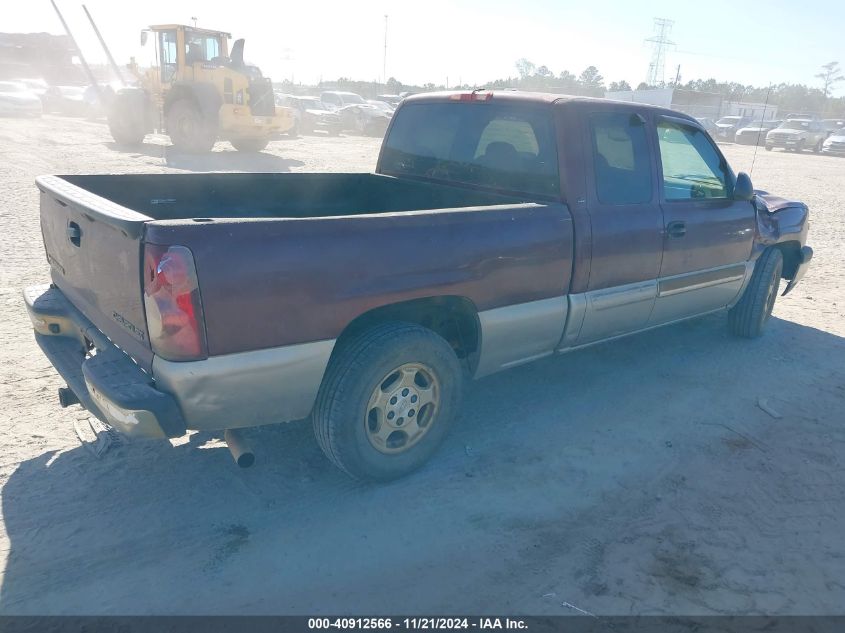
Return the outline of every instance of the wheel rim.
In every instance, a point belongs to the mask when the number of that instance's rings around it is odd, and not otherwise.
[[[400,453],[408,450],[419,442],[428,432],[432,426],[439,410],[441,389],[437,377],[429,367],[420,363],[408,363],[400,366],[385,375],[374,388],[366,408],[364,423],[368,438],[372,446],[380,452],[388,454]]]

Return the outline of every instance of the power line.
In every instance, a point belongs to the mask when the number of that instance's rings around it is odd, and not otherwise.
[[[645,41],[652,44],[653,51],[646,82],[650,86],[662,85],[665,80],[665,67],[666,49],[670,46],[674,46],[676,43],[668,39],[675,21],[662,18],[654,18],[654,34],[651,38],[647,38]]]

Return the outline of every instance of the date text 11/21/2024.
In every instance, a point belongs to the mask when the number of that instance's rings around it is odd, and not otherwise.
[[[389,618],[357,618],[308,618],[308,630],[324,630],[337,629],[360,630],[364,629],[381,630],[497,630],[524,630],[528,628],[527,623],[521,619],[490,617],[470,618],[418,617],[397,619]]]

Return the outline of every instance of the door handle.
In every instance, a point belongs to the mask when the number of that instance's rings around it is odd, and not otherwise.
[[[686,225],[684,221],[674,221],[667,224],[664,234],[668,237],[673,238],[677,238],[685,236],[686,232]]]

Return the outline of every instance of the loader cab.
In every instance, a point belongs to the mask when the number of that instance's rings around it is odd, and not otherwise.
[[[193,81],[203,72],[230,65],[228,41],[231,36],[229,33],[179,25],[156,25],[149,28],[155,36],[158,79],[163,88],[171,86],[174,82]]]

